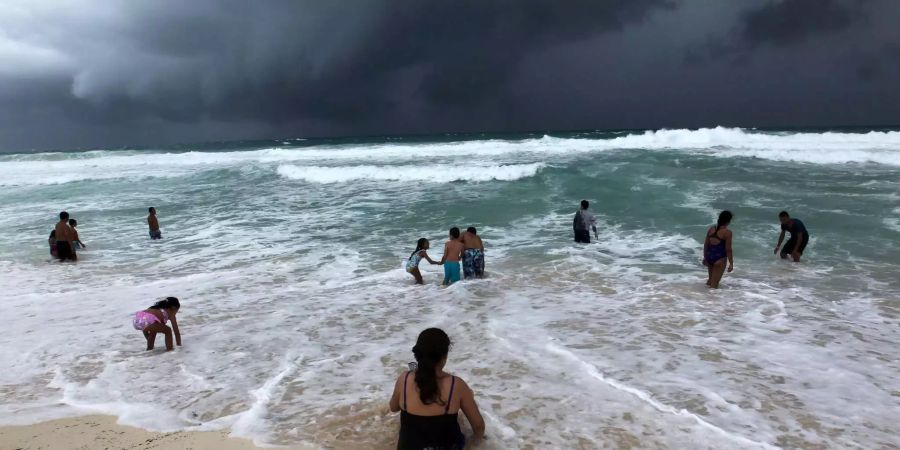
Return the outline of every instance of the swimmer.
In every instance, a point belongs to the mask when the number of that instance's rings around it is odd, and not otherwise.
[[[77,229],[76,230],[77,224],[77,219],[69,219],[68,223],[71,228],[73,234],[73,238],[72,243],[73,248],[79,249],[86,248],[86,245],[81,242],[79,236]]]
[[[149,227],[149,232],[151,240],[155,240],[162,239],[161,232],[158,220],[156,216],[156,211],[154,207],[150,207],[148,211],[149,212],[147,220]]]
[[[72,246],[72,242],[74,235],[73,231],[68,224],[69,214],[64,211],[59,214],[60,221],[56,225],[55,230],[57,257],[62,261],[77,261],[77,256],[75,250]]]
[[[55,229],[50,232],[49,239],[48,239],[50,250],[50,254],[55,260],[58,256],[56,244],[56,233]]]
[[[444,331],[436,328],[428,328],[420,334],[412,351],[417,362],[413,370],[403,372],[397,379],[389,405],[391,412],[401,412],[398,449],[444,449],[463,450],[467,441],[458,424],[458,413],[462,410],[474,433],[472,445],[477,444],[484,436],[485,424],[475,400],[473,391],[462,379],[444,372],[451,341]]]
[[[703,264],[708,268],[708,278],[706,285],[711,288],[717,289],[726,269],[726,258],[728,262],[727,272],[733,272],[732,233],[728,226],[734,215],[729,211],[721,211],[716,225],[709,228],[704,241],[704,257]]]
[[[599,238],[596,226],[596,219],[594,215],[588,211],[589,203],[587,200],[581,200],[580,208],[576,213],[573,222],[573,226],[576,243],[590,243],[590,230],[593,230],[595,238],[599,240]]]
[[[452,227],[449,233],[449,239],[445,244],[443,256],[440,263],[444,265],[444,275],[443,285],[450,285],[456,282],[460,281],[460,262],[464,248],[462,242],[460,242],[460,230],[456,227]]]
[[[173,350],[172,339],[174,330],[175,343],[179,346],[182,346],[180,333],[176,319],[176,315],[180,308],[180,303],[178,299],[174,297],[167,297],[151,306],[147,309],[136,313],[133,322],[133,327],[137,330],[142,332],[146,340],[148,350],[154,350],[156,334],[162,332],[165,336],[165,341],[167,352]],[[171,321],[172,327],[166,325],[166,321]]]
[[[416,250],[410,255],[406,264],[406,270],[415,277],[415,284],[424,284],[422,276],[419,268],[419,264],[423,258],[433,265],[438,265],[440,264],[429,257],[426,250],[430,248],[430,242],[425,238],[420,238],[417,242]]]
[[[475,227],[469,227],[466,232],[462,234],[461,241],[464,247],[463,260],[463,272],[466,279],[473,277],[482,278],[484,274],[484,247],[481,238],[477,235],[477,231]]]
[[[779,213],[779,220],[781,224],[781,231],[774,253],[778,254],[781,247],[780,258],[785,259],[790,255],[794,262],[799,262],[802,255],[809,241],[809,234],[803,222],[798,219],[791,218],[786,210]],[[781,246],[785,236],[785,232],[792,234],[782,249]]]

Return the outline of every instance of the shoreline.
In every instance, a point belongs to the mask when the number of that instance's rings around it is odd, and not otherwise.
[[[128,449],[183,450],[192,449],[251,450],[263,448],[255,445],[251,440],[229,436],[229,430],[215,431],[195,431],[153,432],[130,426],[117,424],[118,417],[103,415],[87,415],[53,420],[26,425],[0,426],[0,448],[21,450],[88,449],[104,448],[109,449]],[[278,448],[300,449],[301,447],[279,447]]]

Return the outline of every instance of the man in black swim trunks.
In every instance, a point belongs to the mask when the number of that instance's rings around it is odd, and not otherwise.
[[[803,222],[798,219],[791,218],[786,210],[779,213],[779,220],[781,223],[781,232],[774,253],[778,254],[781,247],[780,257],[785,260],[790,254],[794,262],[799,262],[802,255],[809,241],[809,234]],[[785,236],[785,232],[789,232],[791,235],[787,242],[782,249],[781,246]]]

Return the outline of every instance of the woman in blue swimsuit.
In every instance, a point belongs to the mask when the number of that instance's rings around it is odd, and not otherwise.
[[[716,225],[709,228],[704,241],[704,257],[703,264],[708,268],[708,279],[706,283],[707,286],[714,289],[719,287],[719,283],[726,270],[726,258],[728,263],[727,272],[733,272],[732,233],[728,228],[733,216],[731,212],[726,210],[721,212]]]

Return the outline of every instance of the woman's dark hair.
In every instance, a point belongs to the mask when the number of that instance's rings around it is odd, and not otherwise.
[[[417,369],[415,373],[415,381],[418,387],[421,402],[426,405],[434,403],[444,404],[440,398],[440,391],[436,374],[436,366],[447,356],[451,343],[449,338],[443,330],[436,328],[429,328],[419,334],[416,345],[412,348],[417,364]]]
[[[54,230],[52,230],[49,236],[49,238],[55,238],[56,236],[56,231]]]
[[[153,305],[147,309],[170,309],[168,308],[180,309],[180,303],[178,299],[174,297],[168,297],[164,299],[157,302]]]
[[[477,231],[475,227],[468,227],[467,230],[467,232],[469,232],[473,234],[477,235]]]
[[[733,215],[730,211],[726,210],[720,213],[718,219],[717,223],[717,227],[725,226],[729,225],[733,217]]]
[[[428,241],[426,238],[420,238],[417,242],[417,246],[415,251],[411,253],[410,257],[407,259],[410,259],[420,251],[423,250]]]
[[[68,224],[69,222],[69,225],[74,227],[77,226],[77,220],[75,219],[69,219]]]
[[[781,211],[779,214],[779,218],[788,218],[790,217],[788,212],[786,211]]]

